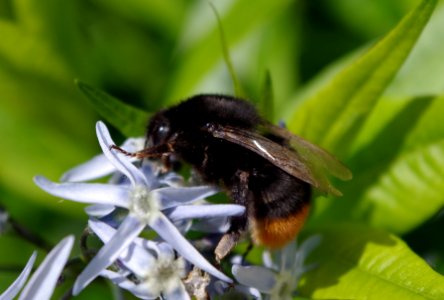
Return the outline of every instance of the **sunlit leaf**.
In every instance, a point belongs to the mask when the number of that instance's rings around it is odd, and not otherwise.
[[[392,83],[387,89],[386,94],[392,97],[407,96],[418,96],[444,93],[444,81],[441,79],[444,72],[444,61],[441,54],[444,53],[444,39],[436,38],[444,35],[444,6],[441,0],[441,5],[438,5],[431,19],[417,43],[411,54]]]
[[[422,30],[427,23],[436,4],[436,0],[425,0],[401,21],[397,27],[359,59],[340,73],[313,97],[300,106],[288,124],[293,131],[311,140],[342,156],[347,152],[350,143],[355,137],[370,112],[385,89],[399,69],[415,44]]]
[[[408,151],[404,150],[405,141],[414,129],[420,125],[436,102],[442,100],[427,97],[406,101],[397,101],[394,109],[392,105],[378,105],[365,126],[367,135],[372,137],[364,143],[346,163],[352,169],[354,177],[353,182],[337,184],[345,196],[341,199],[320,199],[320,205],[316,207],[312,222],[317,223],[346,220],[353,220],[371,223],[378,227],[388,229],[400,233],[406,232],[431,217],[444,203],[444,198],[439,195],[439,186],[436,182],[444,181],[444,176],[438,171],[441,163],[437,151],[444,150],[439,144],[441,140],[437,139],[432,143],[424,144]],[[420,171],[424,168],[434,170],[426,176]],[[400,109],[396,107],[402,102],[406,103]],[[376,133],[371,133],[370,128],[377,128]]]
[[[390,169],[379,178],[376,183],[366,191],[363,197],[361,206],[365,208],[363,213],[368,222],[395,232],[403,233],[417,226],[435,214],[438,210],[444,206],[444,171],[442,167],[444,164],[444,137],[442,140],[433,144],[426,145],[400,157],[391,165]]]
[[[371,229],[367,227],[350,224],[334,225],[317,230],[316,233],[322,235],[322,242],[310,256],[317,267],[307,273],[302,281],[301,294],[316,299],[440,299],[444,298],[444,277],[432,270],[425,261],[412,252],[406,244],[395,236],[382,231]]]

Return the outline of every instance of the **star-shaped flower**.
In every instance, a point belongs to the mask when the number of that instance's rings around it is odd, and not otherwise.
[[[117,261],[117,271],[103,270],[100,275],[109,279],[120,287],[128,290],[138,297],[146,299],[154,299],[161,296],[166,299],[189,299],[182,280],[186,274],[185,262],[182,257],[175,257],[174,252],[171,246],[164,242],[156,242],[140,238],[136,238],[124,252],[119,257]],[[116,230],[105,223],[98,220],[89,220],[89,227],[103,242],[107,243],[113,236]],[[130,280],[128,276],[128,272],[133,274]]]
[[[128,213],[113,236],[101,249],[79,276],[76,281],[73,290],[73,295],[77,294],[110,265],[127,249],[147,226],[156,232],[166,242],[184,258],[194,265],[227,282],[232,282],[229,278],[213,266],[187,241],[173,223],[188,219],[198,218],[229,217],[244,214],[245,207],[230,204],[222,205],[192,205],[192,203],[216,193],[217,189],[211,186],[181,187],[159,187],[158,180],[153,180],[153,173],[136,167],[129,158],[109,149],[114,144],[106,127],[102,122],[97,122],[96,130],[100,145],[105,156],[117,171],[125,175],[126,180],[114,180],[109,184],[76,182],[54,183],[41,176],[36,176],[35,181],[38,186],[49,193],[62,198],[80,202],[98,205],[95,212],[100,216],[104,216],[104,212],[112,212],[117,207],[127,209]],[[112,168],[108,167],[107,172],[95,172],[101,174],[112,172]],[[87,170],[90,166],[84,165],[82,170]],[[103,164],[103,159],[95,158],[102,161],[98,165]],[[80,178],[90,178],[86,175]]]
[[[243,266],[235,263],[232,267],[232,272],[236,280],[245,286],[255,288],[273,300],[278,299],[288,300],[293,298],[297,288],[300,279],[303,273],[304,273],[314,266],[310,265],[305,267],[304,262],[311,251],[318,246],[321,240],[320,236],[316,235],[311,237],[306,240],[298,247],[296,242],[291,243],[281,250],[276,252],[273,260],[270,252],[265,251],[263,255],[264,266]]]

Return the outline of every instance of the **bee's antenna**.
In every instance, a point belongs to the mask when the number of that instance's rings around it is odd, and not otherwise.
[[[166,144],[163,144],[152,147],[149,147],[139,151],[135,152],[129,152],[116,145],[112,145],[110,146],[110,150],[116,150],[121,153],[127,156],[139,158],[141,159],[146,158],[157,158],[161,157],[166,154],[174,152],[173,145],[170,143]]]
[[[125,150],[120,147],[115,145],[112,145],[108,148],[111,150],[116,150],[121,153],[127,156],[134,157],[138,157],[138,152],[129,152]]]

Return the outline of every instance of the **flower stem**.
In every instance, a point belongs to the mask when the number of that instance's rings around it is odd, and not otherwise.
[[[81,257],[83,261],[87,262],[91,260],[94,256],[96,253],[96,251],[90,249],[89,250],[87,240],[88,242],[88,237],[93,234],[92,230],[91,230],[88,225],[83,231],[81,236],[80,239],[80,243]]]
[[[19,223],[16,220],[9,216],[7,222],[18,236],[29,242],[34,245],[48,253],[51,251],[52,247],[48,242],[39,236],[35,234]],[[4,210],[4,208],[0,206],[0,210]]]

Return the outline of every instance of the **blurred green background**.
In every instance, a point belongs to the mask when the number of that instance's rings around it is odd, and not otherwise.
[[[200,92],[233,94],[233,85],[224,61],[217,21],[207,1],[161,0],[39,0],[0,0],[0,197],[0,202],[15,219],[54,244],[68,233],[80,234],[85,225],[86,219],[81,205],[57,199],[44,193],[33,184],[32,177],[40,173],[55,181],[68,169],[100,152],[94,130],[95,122],[100,118],[88,101],[76,88],[74,80],[79,79],[133,105],[152,111]],[[227,44],[245,97],[255,101],[260,99],[266,72],[270,71],[275,101],[275,121],[285,118],[293,107],[310,92],[311,85],[336,72],[344,63],[380,38],[398,23],[401,18],[419,3],[415,0],[283,0],[231,1],[213,1],[220,15]],[[385,94],[395,100],[399,98],[442,94],[444,90],[444,7],[441,1],[429,25],[409,59]],[[23,266],[34,247],[20,240],[12,234],[0,236],[0,266]],[[99,283],[78,298],[89,299],[96,292],[111,293]],[[0,292],[18,273],[0,272]],[[118,142],[125,138],[115,129],[112,134]],[[413,231],[408,239],[414,247],[417,237]],[[438,217],[429,222],[442,222]]]

